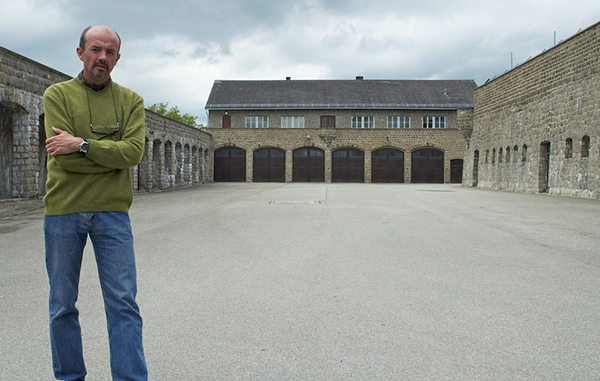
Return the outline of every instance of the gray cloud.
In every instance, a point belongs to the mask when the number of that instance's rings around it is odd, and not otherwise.
[[[572,0],[567,8],[561,1],[527,0],[506,0],[499,2],[472,0],[426,0],[418,1],[378,0],[304,0],[291,3],[274,0],[224,0],[126,1],[106,0],[102,2],[67,0],[0,0],[4,20],[0,27],[2,46],[68,74],[75,75],[82,67],[74,52],[80,32],[89,25],[106,24],[115,29],[123,38],[122,59],[114,72],[115,80],[139,92],[148,103],[168,102],[185,112],[205,119],[204,106],[214,79],[283,79],[287,76],[298,79],[351,79],[358,75],[373,79],[437,78],[442,79],[474,79],[478,84],[511,68],[511,52],[516,65],[552,46],[555,30],[559,39],[565,39],[600,20],[600,3],[594,0]]]

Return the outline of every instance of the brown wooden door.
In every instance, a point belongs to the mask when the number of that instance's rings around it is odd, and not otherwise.
[[[306,147],[295,150],[293,156],[293,182],[324,182],[324,151],[320,149],[312,147]]]
[[[224,147],[214,152],[214,182],[246,182],[246,162],[245,151],[241,149],[233,147]]]
[[[231,128],[231,115],[223,115],[222,121],[223,127],[224,128]]]
[[[461,159],[456,159],[451,161],[451,183],[462,183],[463,169],[463,160]]]
[[[364,152],[356,149],[341,149],[333,152],[332,163],[332,182],[364,182]]]
[[[380,149],[372,152],[372,182],[389,183],[404,183],[404,153],[399,150],[388,148]]]
[[[411,183],[444,183],[444,152],[436,149],[420,149],[422,150],[417,150],[412,153],[412,160]]]
[[[253,158],[253,182],[285,182],[285,151],[274,148],[264,148],[264,149],[255,150]]]

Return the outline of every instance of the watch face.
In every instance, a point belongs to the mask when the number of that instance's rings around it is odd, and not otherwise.
[[[79,149],[80,147],[80,152],[85,154],[88,153],[89,147],[89,142],[85,140],[80,144]]]

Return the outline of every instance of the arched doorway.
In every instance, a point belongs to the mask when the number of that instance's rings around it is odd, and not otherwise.
[[[412,159],[411,182],[414,183],[444,183],[444,152],[436,149],[421,149],[412,152]]]
[[[474,153],[473,168],[473,187],[477,187],[478,185],[478,176],[479,156],[479,151],[477,150],[476,149]]]
[[[539,171],[539,192],[543,193],[548,191],[549,187],[549,179],[550,157],[550,150],[551,146],[550,142],[545,141],[541,143],[540,148]]]
[[[240,148],[232,147],[224,147],[214,152],[214,182],[246,182],[246,152]]]
[[[404,183],[404,153],[400,150],[388,148],[372,151],[372,172],[371,181],[379,183]]]
[[[332,159],[332,182],[364,182],[364,152],[357,149],[351,149],[340,149],[333,152]]]
[[[285,151],[275,148],[264,148],[254,151],[253,158],[253,182],[285,182]]]
[[[18,112],[13,108],[0,103],[0,198],[8,198],[12,197],[12,183],[13,161],[13,131],[14,121]]]
[[[324,155],[324,151],[320,149],[312,147],[303,147],[305,148],[300,148],[294,151],[293,156],[293,182],[324,182],[324,170],[325,164]]]

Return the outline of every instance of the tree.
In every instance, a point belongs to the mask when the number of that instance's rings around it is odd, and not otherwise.
[[[196,128],[203,129],[207,128],[205,126],[196,122],[197,117],[191,115],[187,113],[182,115],[180,111],[177,106],[172,107],[168,110],[168,102],[164,103],[156,103],[148,107],[149,110],[172,119],[182,122]]]

